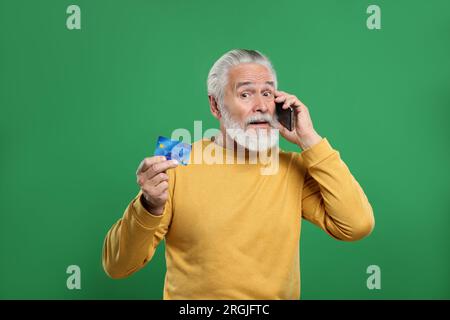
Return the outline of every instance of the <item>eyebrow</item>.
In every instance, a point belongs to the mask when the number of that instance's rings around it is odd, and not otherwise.
[[[256,84],[253,82],[247,81],[245,82],[238,82],[235,89],[237,90],[239,87],[248,85],[252,85]],[[266,81],[265,84],[272,86],[274,88],[275,86],[273,81]]]

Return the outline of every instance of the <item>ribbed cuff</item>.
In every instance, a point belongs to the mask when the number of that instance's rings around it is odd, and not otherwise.
[[[152,229],[158,227],[161,221],[165,214],[167,205],[165,207],[163,213],[160,215],[155,215],[145,209],[142,204],[140,198],[142,193],[138,193],[140,194],[134,199],[132,204],[137,220],[144,226],[150,229]]]
[[[322,139],[322,140],[313,146],[300,153],[304,161],[306,168],[310,168],[319,163],[328,157],[336,151],[331,146],[326,137]]]

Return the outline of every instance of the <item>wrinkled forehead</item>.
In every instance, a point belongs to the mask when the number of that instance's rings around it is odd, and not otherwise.
[[[257,87],[269,86],[273,88],[275,87],[275,82],[274,77],[270,69],[265,66],[259,64],[251,63],[247,63],[245,64],[241,64],[230,69],[229,76],[229,83],[228,81],[229,88],[235,91],[242,87],[250,86]]]

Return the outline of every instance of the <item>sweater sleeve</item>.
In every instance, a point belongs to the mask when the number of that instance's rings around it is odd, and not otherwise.
[[[112,278],[124,278],[139,270],[147,264],[152,258],[160,241],[164,238],[169,229],[172,213],[172,202],[174,179],[173,169],[169,169],[167,173],[169,176],[169,196],[162,215],[158,216],[152,214],[145,209],[140,201],[141,191],[137,195],[126,208],[122,218],[117,221],[109,230],[104,240],[102,260],[105,272]]]
[[[333,149],[325,137],[319,143],[303,151],[300,156],[306,169],[305,180],[302,193],[302,217],[318,226],[336,239],[348,241],[358,240],[370,234],[375,224],[372,208],[364,192],[340,157],[339,152]]]

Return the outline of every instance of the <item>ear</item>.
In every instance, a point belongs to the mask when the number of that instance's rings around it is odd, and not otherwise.
[[[210,106],[210,110],[212,114],[215,118],[220,119],[221,117],[220,110],[219,110],[217,102],[215,98],[211,95],[208,96]]]

